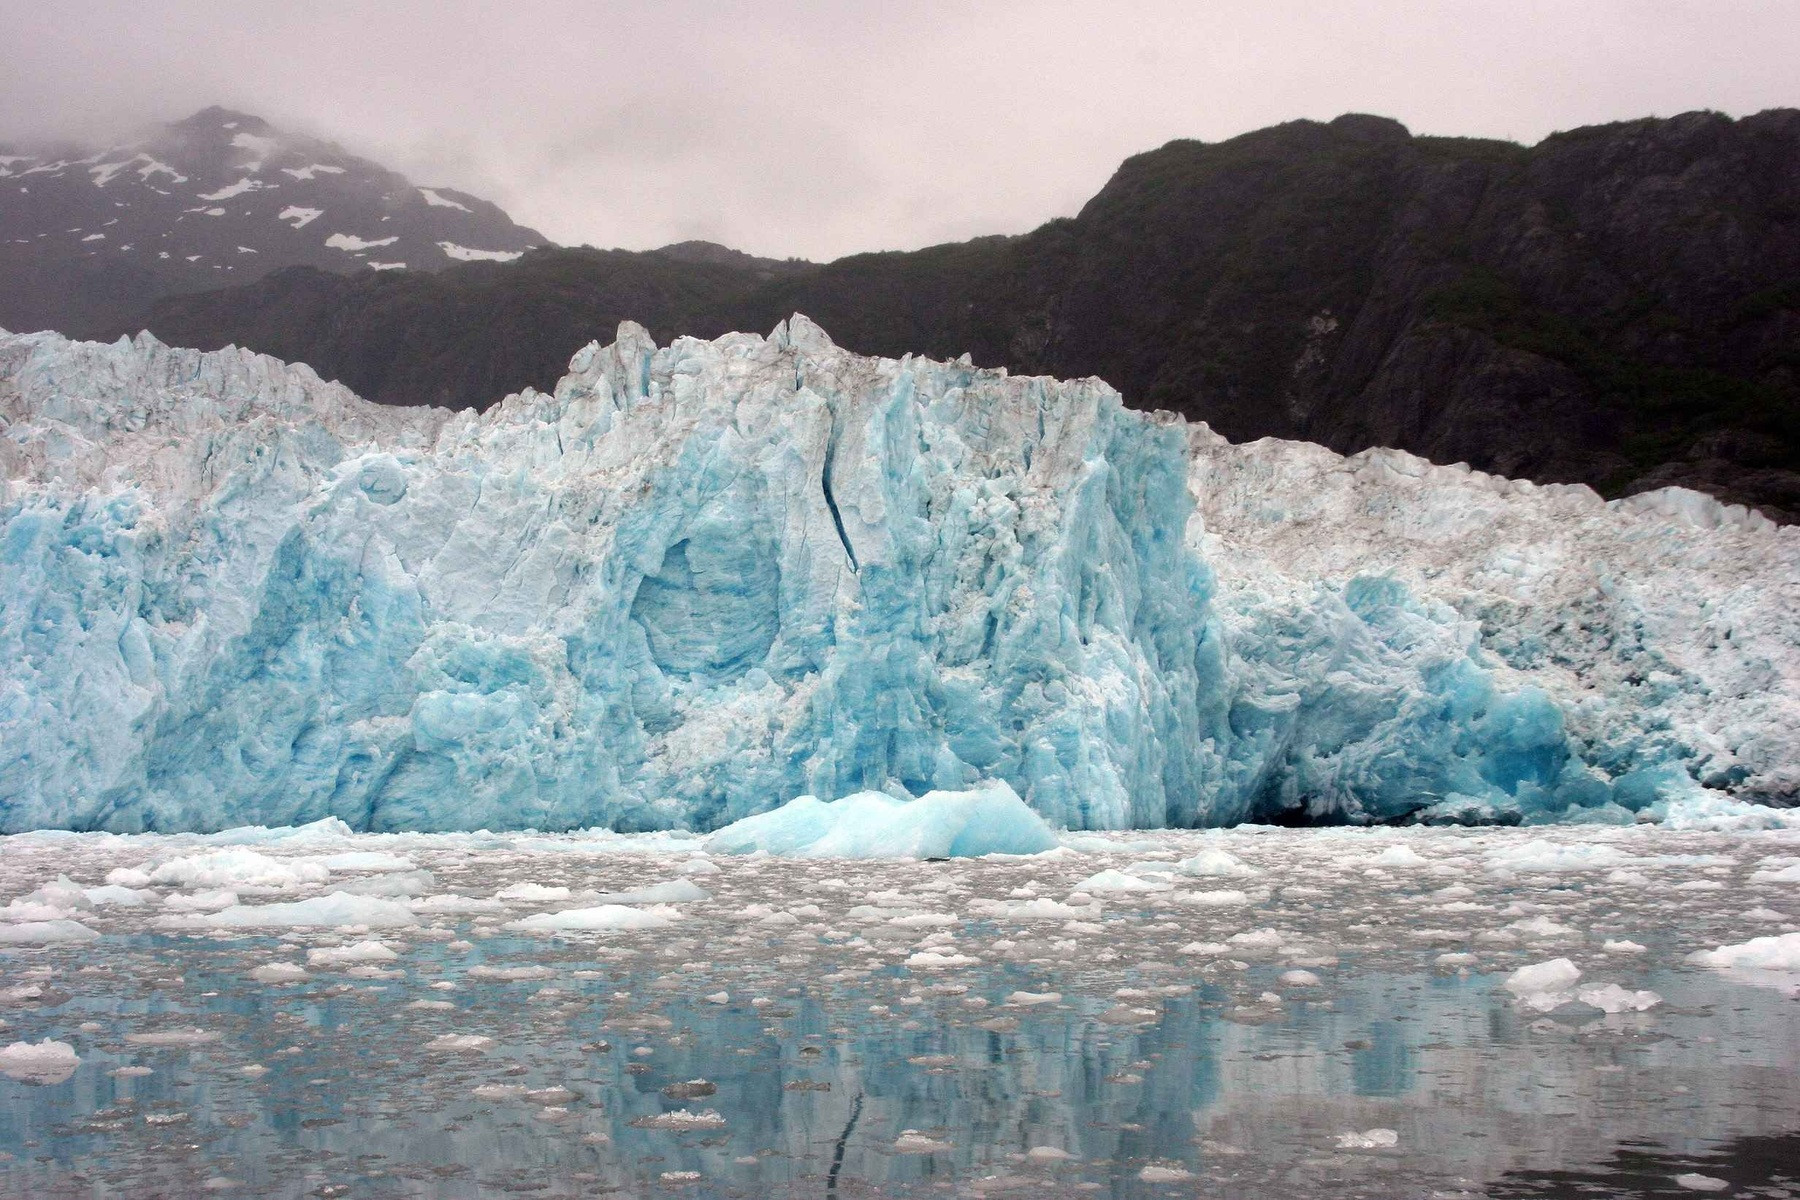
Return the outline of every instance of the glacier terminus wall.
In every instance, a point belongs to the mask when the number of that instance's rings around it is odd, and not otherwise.
[[[1104,382],[1018,378],[956,362],[857,357],[798,315],[771,333],[656,346],[635,324],[580,352],[553,394],[512,395],[483,415],[374,406],[298,367],[241,351],[170,350],[151,339],[87,345],[44,333],[0,338],[0,829],[202,830],[340,818],[357,829],[714,828],[808,793],[829,800],[870,789],[904,798],[1002,780],[1054,824],[1075,828],[1215,825],[1249,821],[1631,821],[1736,799],[1792,802],[1800,785],[1800,537],[1752,514],[1674,489],[1608,505],[1584,487],[1534,487],[1378,450],[1348,458],[1292,442],[1232,446],[1197,424],[1128,410]]]

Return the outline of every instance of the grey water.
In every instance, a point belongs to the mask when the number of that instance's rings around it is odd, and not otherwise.
[[[5,1007],[6,1041],[83,1034],[87,1047],[72,1078],[45,1086],[0,1078],[0,1192],[18,1197],[939,1196],[1495,1197],[1698,1194],[1677,1177],[1725,1181],[1718,1194],[1792,1196],[1792,1162],[1777,1154],[1755,1180],[1733,1176],[1733,1139],[1791,1140],[1800,1123],[1800,1005],[1778,991],[1737,986],[1701,972],[1655,971],[1645,981],[1666,998],[1655,1014],[1605,1015],[1578,1005],[1545,1017],[1512,1006],[1489,975],[1390,971],[1343,959],[1319,990],[1282,983],[1278,965],[1251,964],[1228,986],[1172,966],[1124,979],[1126,1000],[1086,995],[1023,1005],[1007,997],[1044,986],[1043,972],[996,964],[935,981],[892,968],[849,974],[781,962],[781,943],[725,963],[669,963],[584,945],[490,936],[466,952],[427,942],[396,964],[282,984],[252,983],[244,968],[283,948],[276,938],[203,939],[143,933],[94,952],[59,949],[5,961],[9,985],[38,974],[51,982]],[[1392,1129],[1394,1145],[1343,1146],[1344,1135]],[[442,1035],[493,1039],[470,1049],[432,1048]],[[670,1125],[669,1114],[701,1114],[688,1129]],[[1258,987],[1281,1001],[1247,1008]]]

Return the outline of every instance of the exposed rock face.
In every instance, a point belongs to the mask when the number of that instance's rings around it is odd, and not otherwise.
[[[310,364],[380,401],[480,405],[527,383],[546,388],[594,328],[641,319],[657,337],[768,328],[795,308],[815,315],[844,345],[867,354],[919,352],[1065,377],[1099,374],[1138,406],[1180,411],[1238,440],[1267,436],[1315,440],[1343,453],[1382,445],[1542,482],[1585,482],[1612,496],[1680,483],[1791,521],[1800,508],[1800,111],[1774,110],[1737,121],[1710,112],[1575,130],[1529,148],[1493,141],[1414,137],[1394,121],[1364,116],[1283,125],[1213,145],[1182,141],[1130,159],[1078,215],[1027,234],[776,271],[716,255],[566,251],[534,255],[502,271],[469,268],[430,278],[278,278],[248,289],[166,302],[147,321],[164,340],[210,348],[233,342]]]
[[[338,818],[360,829],[716,827],[806,793],[829,800],[868,790],[907,798],[1003,783],[1053,824],[1087,829],[1267,821],[1628,821],[1750,799],[1791,800],[1800,782],[1800,531],[1678,488],[1607,504],[1584,486],[1536,487],[1382,449],[1346,459],[1314,445],[1263,440],[1239,447],[1173,415],[1131,412],[1103,382],[1022,377],[957,362],[855,356],[798,315],[771,332],[657,346],[638,325],[578,352],[553,394],[522,392],[481,413],[373,405],[299,367],[243,351],[170,350],[149,338],[94,345],[43,333],[0,338],[0,833],[36,827],[178,830]]]
[[[429,271],[468,261],[511,261],[544,239],[486,201],[452,189],[413,186],[404,177],[327,142],[278,130],[255,116],[214,107],[156,130],[137,142],[115,147],[0,148],[0,326],[21,330],[51,328],[83,336],[134,317],[157,297],[228,286],[297,263],[342,273],[369,269]]]

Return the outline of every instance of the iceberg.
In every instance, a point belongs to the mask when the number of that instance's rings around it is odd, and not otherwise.
[[[64,1082],[72,1076],[80,1060],[70,1044],[45,1038],[36,1045],[26,1041],[14,1042],[0,1049],[0,1073],[10,1078],[37,1085],[48,1085]]]
[[[935,791],[908,801],[879,792],[861,792],[830,802],[804,795],[774,810],[740,820],[714,833],[705,844],[709,854],[767,853],[774,855],[820,858],[909,857],[923,859],[984,856],[990,854],[1032,855],[1054,849],[1060,844],[1052,829],[1004,781],[965,791]]]
[[[1345,458],[1303,443],[1234,444],[1170,415],[1130,411],[1103,381],[1024,378],[959,362],[858,357],[799,314],[770,333],[656,344],[635,324],[579,352],[555,390],[511,395],[485,413],[375,406],[297,366],[247,352],[172,350],[146,335],[106,345],[0,332],[0,820],[0,830],[213,831],[242,826],[412,830],[721,830],[801,796],[823,798],[777,821],[801,824],[843,800],[921,853],[942,843],[932,819],[887,811],[931,796],[1009,791],[1050,827],[1077,830],[1285,823],[1626,821],[1706,812],[1709,822],[1800,791],[1800,534],[1690,493],[1605,502],[1586,488],[1522,484],[1381,449]],[[854,823],[819,840],[860,845]]]

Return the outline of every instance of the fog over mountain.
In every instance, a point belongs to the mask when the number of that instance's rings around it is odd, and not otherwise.
[[[19,147],[0,156],[0,326],[88,333],[131,319],[161,296],[224,286],[301,263],[330,271],[436,269],[459,262],[512,260],[545,238],[516,224],[494,204],[454,189],[415,186],[398,173],[348,153],[333,143],[284,131],[253,115],[213,106],[120,145]]]
[[[102,146],[217,103],[259,115],[285,130],[326,138],[427,186],[448,186],[489,199],[557,244],[642,249],[699,238],[767,257],[818,259],[1024,231],[1074,213],[1124,158],[1181,137],[1211,142],[1301,117],[1326,120],[1346,112],[1380,112],[1421,133],[1535,141],[1559,129],[1708,108],[1739,116],[1797,102],[1792,64],[1800,59],[1800,24],[1788,2],[1597,0],[1571,5],[1472,0],[1440,5],[1364,0],[1324,6],[1302,0],[1150,0],[1098,7],[1063,1],[958,5],[926,0],[854,6],[811,0],[490,4],[409,0],[376,6],[263,6],[168,0],[146,21],[142,7],[111,0],[71,0],[53,5],[0,4],[0,44],[10,48],[0,80],[0,141],[55,134]]]

